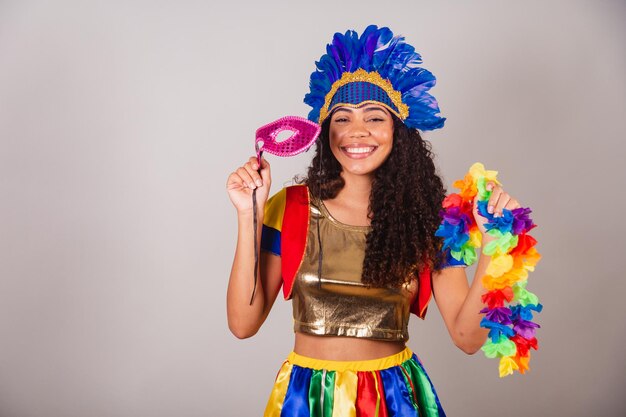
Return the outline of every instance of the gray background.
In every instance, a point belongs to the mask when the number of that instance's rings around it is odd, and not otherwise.
[[[0,1],[0,417],[201,416],[254,416],[262,413],[276,373],[293,342],[290,304],[280,300],[257,336],[240,342],[228,332],[224,299],[236,239],[236,216],[225,190],[226,176],[252,154],[254,129],[285,114],[307,115],[308,107],[302,103],[311,71],[333,33],[377,22],[407,36],[439,80],[434,92],[448,121],[444,129],[425,135],[434,145],[437,161],[448,187],[476,160],[497,171],[507,191],[534,210],[538,248],[544,257],[528,284],[546,307],[538,317],[540,350],[533,353],[530,373],[498,379],[496,362],[481,355],[468,356],[453,346],[434,303],[425,322],[412,316],[410,347],[421,356],[449,416],[614,416],[626,414],[624,345],[626,338],[623,265],[625,228],[624,167],[626,128],[626,4],[622,1],[429,2],[415,1],[253,2],[166,1],[72,2]],[[273,171],[272,194],[307,166],[311,153],[286,159],[269,156]]]

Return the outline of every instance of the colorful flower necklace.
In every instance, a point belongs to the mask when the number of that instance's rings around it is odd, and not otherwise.
[[[483,286],[489,291],[481,297],[486,306],[480,313],[485,313],[480,326],[489,329],[488,339],[481,348],[488,358],[500,358],[499,369],[500,378],[510,374],[516,369],[522,374],[529,369],[530,349],[538,349],[535,332],[540,326],[532,321],[534,312],[540,312],[542,308],[537,296],[526,289],[528,271],[533,271],[541,256],[534,247],[537,241],[527,233],[536,226],[530,218],[531,208],[503,209],[501,217],[495,217],[487,211],[487,203],[492,191],[485,189],[489,181],[500,184],[496,179],[497,171],[486,171],[482,163],[475,163],[470,168],[464,179],[455,181],[453,186],[461,191],[446,197],[443,203],[442,222],[435,235],[444,237],[443,251],[450,250],[450,255],[458,261],[463,261],[467,266],[472,264],[477,260],[476,249],[481,247],[482,236],[472,214],[473,199],[477,197],[477,211],[488,220],[485,224],[486,233],[494,238],[482,250],[483,254],[491,256],[485,275],[481,279]]]

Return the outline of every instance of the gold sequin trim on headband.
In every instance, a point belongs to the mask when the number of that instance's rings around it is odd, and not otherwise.
[[[325,120],[329,113],[329,106],[337,90],[341,87],[352,82],[367,82],[376,85],[385,91],[393,103],[399,110],[399,114],[391,109],[389,109],[403,120],[407,118],[409,114],[409,107],[402,102],[402,94],[398,91],[394,89],[390,81],[381,77],[378,72],[368,72],[361,68],[353,72],[344,72],[339,80],[335,81],[326,96],[324,105],[320,110],[319,125]],[[384,106],[388,108],[389,106]]]

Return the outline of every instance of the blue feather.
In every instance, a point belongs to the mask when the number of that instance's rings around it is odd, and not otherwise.
[[[316,64],[316,70],[311,75],[309,86],[311,91],[305,95],[304,102],[312,107],[308,117],[315,122],[319,121],[320,111],[326,100],[326,96],[332,88],[334,82],[340,79],[343,73],[362,69],[368,72],[377,71],[381,77],[390,81],[394,89],[402,94],[402,102],[408,106],[410,114],[403,120],[407,126],[424,130],[429,130],[442,127],[446,119],[438,115],[439,107],[435,98],[427,92],[437,83],[434,75],[420,66],[422,58],[411,45],[406,43],[403,36],[394,36],[389,28],[369,25],[360,36],[355,31],[349,30],[344,33],[335,33],[331,43],[327,45],[325,53]]]

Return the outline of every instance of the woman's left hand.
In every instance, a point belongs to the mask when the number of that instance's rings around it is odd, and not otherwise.
[[[496,217],[502,216],[502,210],[505,208],[509,210],[512,210],[516,208],[520,208],[521,206],[517,200],[504,191],[502,187],[490,180],[486,185],[486,189],[492,191],[492,192],[487,204],[488,210],[491,213]],[[477,204],[477,200],[475,197],[473,204],[473,212],[474,218],[483,236],[485,236],[486,230],[484,226],[488,219],[478,213]]]

